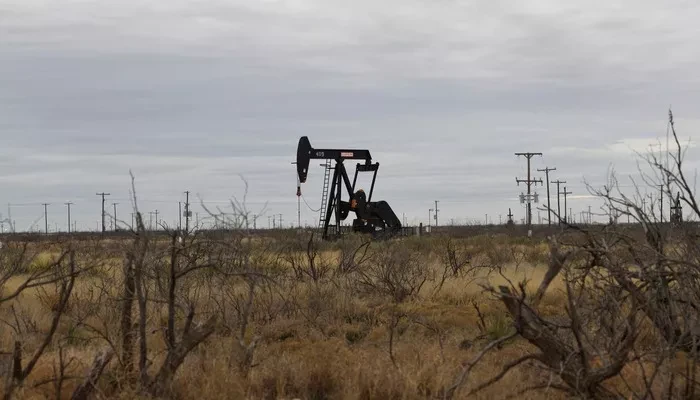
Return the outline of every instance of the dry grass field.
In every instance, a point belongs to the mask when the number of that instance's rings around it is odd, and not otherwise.
[[[2,251],[2,301],[0,305],[0,361],[7,398],[35,399],[76,398],[77,387],[90,388],[84,398],[121,399],[163,397],[183,399],[416,399],[459,398],[490,399],[556,399],[573,397],[556,372],[533,355],[543,350],[516,329],[515,319],[496,290],[500,285],[523,290],[526,299],[534,297],[551,266],[549,245],[545,240],[499,235],[481,235],[463,238],[440,236],[402,239],[370,243],[355,235],[334,243],[311,242],[308,234],[292,234],[250,241],[244,234],[230,233],[217,238],[151,239],[146,237],[105,241],[8,243]],[[658,395],[666,390],[662,383],[649,383],[645,364],[662,371],[675,365],[630,356],[619,371],[600,384],[622,398],[644,393],[647,387]],[[556,275],[535,307],[538,317],[562,324],[569,323],[570,290],[561,274]],[[641,321],[632,352],[659,347],[658,334]],[[585,360],[591,368],[607,365],[606,353]],[[114,354],[102,370],[93,365],[100,352]],[[21,347],[21,374],[13,373],[15,346]],[[505,367],[523,357],[530,357],[495,380]],[[587,332],[597,331],[604,324],[590,320],[586,326]],[[40,354],[30,371],[24,371],[35,354]],[[29,282],[46,283],[21,290]],[[593,387],[591,397],[604,397]],[[97,371],[94,381],[85,378]]]

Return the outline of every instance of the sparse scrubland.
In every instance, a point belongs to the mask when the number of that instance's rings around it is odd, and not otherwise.
[[[128,238],[5,238],[0,254],[0,370],[3,398],[131,399],[135,398],[268,399],[432,399],[484,398],[689,399],[698,398],[698,346],[700,342],[700,233],[697,222],[662,222],[637,199],[619,193],[613,173],[609,185],[598,191],[613,218],[630,214],[634,224],[587,227],[564,226],[547,237],[484,233],[461,237],[446,233],[371,242],[367,236],[349,235],[336,242],[322,242],[308,232],[292,231],[262,236],[238,226],[225,231],[151,234],[139,222]],[[700,217],[693,189],[683,174],[680,144],[669,168],[650,157],[649,163],[660,172],[650,184],[664,184],[668,195],[678,192],[689,217]]]
[[[44,343],[48,343],[31,371],[15,380],[15,396],[25,398],[54,398],[58,392],[68,399],[91,371],[96,355],[113,354],[92,394],[99,398],[128,398],[157,395],[185,398],[430,398],[442,395],[456,380],[464,364],[491,342],[516,332],[500,301],[483,291],[482,285],[526,278],[541,279],[546,261],[547,246],[505,236],[459,239],[428,237],[369,243],[364,236],[350,236],[334,243],[322,243],[307,233],[290,232],[276,237],[250,238],[244,231],[229,231],[206,237],[197,234],[170,241],[145,234],[126,240],[8,242],[2,252],[3,271],[15,270],[4,282],[2,297],[2,346],[7,374],[12,374],[11,358],[16,341],[20,344],[23,370]],[[527,342],[513,338],[488,354],[465,383],[465,389],[496,374],[505,361],[523,354]],[[491,397],[527,387],[526,370],[509,375],[507,391],[500,385],[484,389],[479,396]],[[559,294],[552,293],[543,303],[548,312],[559,313]]]
[[[273,237],[256,237],[239,230],[206,235],[150,237],[143,230],[127,240],[7,242],[1,254],[3,277],[0,341],[6,386],[16,398],[71,398],[78,388],[96,398],[204,398],[299,399],[546,398],[592,397],[643,394],[647,389],[658,397],[684,390],[691,360],[688,353],[672,356],[667,343],[638,302],[623,294],[608,270],[606,277],[593,266],[585,233],[567,233],[556,242],[503,235],[412,237],[380,242],[353,235],[332,243],[320,242],[307,233],[290,232]],[[12,366],[16,343],[19,351],[18,368]],[[623,257],[624,248],[619,247],[608,256]],[[561,252],[577,249],[564,260]],[[586,382],[596,372],[603,378]],[[552,279],[546,290],[540,284]],[[573,382],[568,373],[578,374]]]

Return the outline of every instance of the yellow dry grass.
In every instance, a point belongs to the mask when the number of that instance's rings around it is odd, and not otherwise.
[[[239,376],[230,356],[236,352],[236,339],[226,332],[219,332],[193,351],[180,369],[173,385],[179,399],[420,399],[433,398],[453,382],[464,364],[476,355],[488,341],[509,334],[511,324],[500,302],[481,289],[484,284],[499,285],[528,281],[528,290],[535,291],[547,268],[541,263],[511,262],[497,274],[448,279],[437,295],[433,283],[426,285],[418,298],[400,306],[401,310],[412,317],[401,320],[396,326],[393,347],[394,362],[389,355],[389,321],[386,311],[390,306],[386,300],[358,297],[350,289],[329,284],[303,285],[299,287],[300,303],[307,307],[303,316],[288,317],[281,314],[268,321],[253,321],[249,327],[247,337],[260,336],[261,340],[255,354],[254,365],[248,377]],[[23,312],[36,323],[36,332],[22,332],[20,336],[4,325],[0,330],[0,350],[8,351],[16,339],[21,339],[26,349],[33,349],[50,322],[51,314],[34,289],[25,292],[11,304],[3,304],[0,309],[0,319],[12,318],[11,305]],[[515,339],[487,355],[469,376],[455,398],[463,398],[470,389],[498,374],[506,363],[534,350],[526,341]],[[470,397],[477,399],[500,399],[518,392],[542,380],[541,370],[520,367],[513,370],[498,383]],[[59,347],[54,343],[41,360],[37,368],[17,397],[29,399],[53,398],[54,394],[51,384],[34,387],[37,383],[53,378]],[[81,377],[104,344],[93,341],[66,345],[65,356],[74,360],[67,373]],[[539,307],[544,314],[563,314],[564,295],[561,280],[556,279]],[[119,382],[119,377],[108,372],[100,384],[105,397],[117,399],[140,398],[126,386],[117,390],[108,383]],[[161,332],[154,328],[148,338],[155,365],[162,359],[165,346]],[[516,397],[523,399],[562,399],[567,397],[555,390],[537,390]],[[547,248],[541,242],[518,247],[535,259],[546,257]],[[85,292],[95,283],[90,276],[78,281],[76,293]],[[485,333],[479,327],[479,317],[471,301],[476,302],[488,326]],[[61,398],[68,398],[79,380],[68,380]],[[10,291],[22,282],[23,276],[16,276],[9,281],[3,290]],[[59,336],[66,337],[70,328],[70,313],[59,329]],[[322,257],[337,257],[337,251],[326,251]],[[636,380],[633,369],[627,372],[630,381]],[[438,268],[434,259],[428,268]]]

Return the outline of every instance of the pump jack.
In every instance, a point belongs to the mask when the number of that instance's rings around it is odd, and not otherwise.
[[[322,236],[324,240],[337,238],[340,234],[340,222],[346,219],[350,211],[355,212],[357,218],[353,220],[352,230],[356,232],[370,233],[375,237],[390,237],[400,232],[402,227],[400,221],[386,201],[371,201],[373,191],[379,166],[378,162],[373,163],[369,150],[343,149],[316,149],[312,148],[308,137],[304,136],[299,139],[296,162],[299,184],[304,183],[307,178],[310,159],[327,159],[334,160],[335,164],[326,210]],[[373,172],[372,184],[368,195],[362,189],[355,191],[358,172]],[[364,163],[357,163],[354,178],[351,184],[344,162],[346,160],[364,160]],[[344,201],[340,198],[344,187],[348,192],[348,201]],[[331,215],[335,214],[335,225],[330,225]],[[329,228],[333,228],[334,232],[329,232]]]

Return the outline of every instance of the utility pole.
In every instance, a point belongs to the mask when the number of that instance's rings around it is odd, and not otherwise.
[[[564,219],[565,223],[568,222],[567,219],[567,196],[568,194],[572,194],[572,192],[568,192],[566,186],[564,188],[564,192],[561,193],[564,195]]]
[[[661,187],[660,188],[660,220],[662,224],[663,222],[663,184],[661,184],[657,186]]]
[[[14,233],[14,227],[12,222],[11,209],[11,203],[8,203],[8,219],[10,226],[10,231]]]
[[[435,200],[435,208],[434,212],[435,224],[436,229],[438,226],[438,210],[439,212],[438,206],[438,202],[440,201]]]
[[[105,196],[109,196],[111,194],[109,193],[101,192],[103,193],[96,193],[96,195],[101,196],[102,200],[102,212],[101,216],[102,226],[102,230],[103,234],[106,230],[105,225],[105,212],[104,208],[105,204]]]
[[[428,227],[431,227],[431,222],[433,209],[431,208],[430,207],[429,212]]]
[[[118,230],[117,225],[117,205],[120,203],[112,203],[114,212],[113,218],[114,224],[114,229],[112,229],[116,232]]]
[[[188,232],[190,231],[190,217],[192,214],[190,210],[190,191],[186,189],[185,194],[185,231]]]
[[[565,184],[566,182],[567,181],[556,180],[558,181],[554,181],[550,182],[553,183],[557,185],[557,205],[558,209],[557,214],[559,222],[560,225],[562,220],[561,215],[560,193],[561,195],[560,188],[560,184]]]
[[[516,156],[525,156],[527,160],[527,179],[523,180],[516,178],[516,182],[519,186],[520,183],[526,183],[527,187],[527,200],[526,204],[527,208],[527,224],[528,228],[531,227],[532,218],[531,201],[531,184],[539,182],[541,185],[542,183],[541,179],[531,179],[531,158],[536,155],[542,156],[542,153],[538,152],[526,152],[522,153],[515,153]]]
[[[154,211],[155,219],[155,229],[157,232],[158,228],[158,215],[159,211],[157,209]]]
[[[556,168],[552,168],[546,167],[543,169],[537,169],[538,172],[545,172],[547,184],[547,198],[548,220],[548,225],[551,225],[551,216],[550,195],[550,183],[549,179],[548,174],[551,171],[556,171]]]
[[[48,228],[47,211],[47,206],[51,203],[42,203],[44,206],[44,211],[45,229],[45,233],[48,234]]]
[[[588,223],[589,225],[592,224],[592,216],[591,211],[591,207],[589,204],[588,209]]]
[[[70,206],[74,203],[70,202],[66,202],[65,205],[67,205],[67,209],[68,225],[67,224],[68,233],[71,233],[71,221]]]
[[[185,207],[185,231],[189,233],[189,221],[191,214],[189,207],[189,191],[185,191],[186,196]]]
[[[282,214],[279,214],[279,225],[280,229],[283,229],[283,223]],[[340,228],[339,226],[338,229]]]

